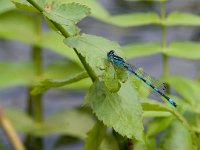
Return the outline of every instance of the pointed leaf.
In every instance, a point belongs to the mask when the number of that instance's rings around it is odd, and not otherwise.
[[[38,10],[31,5],[28,1],[24,0],[11,0],[15,5],[16,7],[22,10],[33,12],[40,12]]]
[[[165,129],[169,126],[173,119],[172,117],[163,117],[165,118],[158,117],[160,118],[155,118],[149,122],[147,128],[148,126],[147,135],[148,136],[154,136],[159,132],[160,132]]]
[[[185,99],[189,104],[193,106],[193,109],[198,110],[199,110],[200,106],[200,98],[199,94],[200,88],[200,83],[197,82],[193,80],[178,76],[173,76],[175,77],[170,77],[168,81],[173,88],[175,88],[178,93],[185,98]]]
[[[80,3],[80,4],[88,6],[91,10],[91,15],[96,18],[100,20],[105,21],[108,19],[109,15],[109,13],[105,10],[106,9],[102,7],[98,2],[99,1],[93,0],[80,0],[82,1],[78,0],[69,0],[66,2],[72,3],[70,2]]]
[[[96,36],[92,35],[82,34],[84,35],[74,37],[70,37],[64,40],[64,43],[68,45],[69,47],[76,48],[79,53],[84,57],[85,57],[88,64],[90,65],[97,75],[101,74],[103,69],[105,68],[105,61],[107,58],[107,52],[108,52],[113,49],[119,49],[119,45],[117,43],[113,42],[110,41],[101,37]]]
[[[34,67],[32,63],[30,62],[17,62],[19,63],[13,62],[0,62],[1,73],[0,74],[0,88],[4,88],[12,86],[21,85],[31,85],[34,78]]]
[[[64,86],[68,84],[70,84],[76,82],[85,78],[89,76],[88,75],[85,71],[83,72],[82,72],[67,78],[68,79],[62,80],[59,81],[59,80],[46,79],[40,82],[39,85],[35,86],[33,90],[32,89],[31,94],[36,95],[37,95],[44,92],[49,89],[52,88]]]
[[[150,13],[136,13],[121,15],[113,16],[109,18],[111,19],[107,19],[107,21],[105,22],[111,23],[111,24],[123,27],[126,27],[139,26],[153,24],[159,24],[161,22],[159,17],[158,14],[157,14],[153,12],[148,12]]]
[[[50,30],[50,31],[45,32],[35,44],[35,45],[47,48],[54,52],[66,57],[75,62],[80,64],[80,61],[72,48],[70,48],[63,43],[63,36],[59,34],[54,31]]]
[[[172,12],[172,14],[171,12],[167,18],[166,23],[169,26],[179,25],[180,27],[180,25],[185,26],[200,26],[200,16],[199,16],[192,14],[180,12]]]
[[[84,150],[94,150],[98,149],[102,141],[106,134],[106,128],[103,123],[102,123],[99,121],[97,121],[93,128],[91,130],[88,134],[88,136],[85,141],[85,143]]]
[[[131,44],[127,45],[122,48],[124,51],[127,57],[128,58],[132,58],[145,56],[161,53],[161,47],[159,43],[139,43],[141,44],[136,43],[135,44]]]
[[[18,11],[10,11],[1,15],[0,16],[0,37],[4,38],[15,39],[22,41],[26,43],[33,43],[38,39],[38,35],[36,35],[36,25],[34,21],[34,18],[29,15],[23,13]]]
[[[196,42],[190,42],[187,41],[183,42],[172,42],[169,47],[167,51],[167,53],[171,56],[183,58],[190,59],[195,59],[199,60],[200,58],[200,44]]]
[[[107,135],[103,140],[98,150],[120,150],[119,147],[119,145],[116,140],[114,136],[112,135]]]
[[[8,0],[1,0],[0,3],[0,14],[4,13],[11,10],[15,8],[15,6]]]
[[[134,138],[137,140],[143,141],[143,130],[142,115],[142,111],[139,100],[137,98],[137,93],[136,93],[134,88],[129,84],[131,83],[127,81],[127,82],[123,84],[118,93],[112,93],[105,87],[104,83],[98,80],[92,85],[92,86],[86,96],[86,100],[92,108],[93,112],[97,115],[98,119],[103,121],[103,123],[109,127],[113,127],[115,131],[116,131],[120,134],[129,138]]]
[[[89,114],[83,112],[75,109],[65,109],[67,110],[62,110],[58,112],[57,112],[46,119],[43,124],[40,125],[40,127],[39,129],[34,131],[34,134],[38,136],[45,136],[51,134],[60,134],[67,135],[75,137],[82,139],[85,139],[86,137],[86,133],[91,129],[94,124],[94,122],[92,118]]]
[[[44,11],[43,14],[49,18],[49,19],[54,21],[62,25],[67,25],[65,26],[74,25],[77,23],[83,18],[90,14],[90,9],[87,7],[83,5],[81,5],[77,3],[67,3],[59,1],[57,1],[51,0],[53,1],[46,2],[43,7]]]
[[[178,122],[174,122],[167,132],[166,132],[165,136],[161,137],[161,141],[159,145],[159,149],[164,150],[169,150],[173,149],[180,150],[193,150],[192,139],[189,131],[183,125]]]
[[[169,112],[173,114],[176,118],[178,120],[187,128],[190,129],[190,127],[188,123],[181,114],[180,114],[175,110],[176,109],[172,107],[168,107],[165,105],[157,102],[151,101],[143,101],[142,103],[142,107],[144,111],[160,111]]]
[[[29,133],[35,130],[36,129],[36,125],[32,118],[29,116],[24,112],[23,111],[12,108],[12,109],[10,108],[6,110],[6,114],[10,120],[15,129],[21,132],[25,133]]]

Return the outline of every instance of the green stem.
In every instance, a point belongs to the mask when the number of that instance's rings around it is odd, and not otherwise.
[[[91,68],[86,62],[85,58],[79,54],[77,50],[74,48],[75,53],[76,53],[85,69],[93,82],[95,81],[97,77],[96,76],[94,72]],[[60,31],[62,35],[66,38],[70,37],[70,34],[62,27],[63,26],[59,24],[55,22],[54,23],[51,19],[51,21],[56,28]],[[42,13],[43,9],[32,0],[27,0],[27,1]]]
[[[36,96],[32,96],[30,93],[32,89],[32,87],[31,86],[28,90],[27,105],[27,113],[34,118],[35,122],[40,123],[42,123],[43,119],[43,111],[42,96],[41,94]],[[40,79],[42,75],[42,50],[40,47],[33,45],[32,48],[32,58],[34,65],[35,73],[35,77],[36,79]],[[27,134],[25,140],[25,142],[27,149],[34,150],[41,150],[43,146],[42,142],[42,138],[38,138],[33,136],[29,134]],[[36,27],[36,32],[37,36],[41,36],[41,16],[37,15],[35,19]]]
[[[42,51],[41,47],[35,46],[34,44],[32,52],[32,58],[34,62],[35,66],[35,75],[37,79],[40,79],[42,76]],[[43,105],[42,94],[40,94],[36,96],[32,96],[33,100],[33,106],[34,116],[34,120],[38,123],[42,123],[43,119]],[[35,148],[33,149],[42,150],[43,148],[43,139],[39,137],[35,137],[34,142]],[[36,32],[39,37],[41,34],[41,16],[37,15],[39,16],[36,16]]]
[[[41,48],[36,46],[33,46],[33,55],[32,53],[34,64],[35,64],[36,74],[36,78],[39,78],[37,79],[41,78],[42,72],[42,59],[41,61],[42,57],[41,59],[42,52]],[[36,122],[41,123],[43,119],[42,115],[43,113],[42,99],[42,95],[40,94],[36,96],[32,96],[33,100],[34,99],[33,101],[34,107],[33,106],[34,110],[34,117]]]
[[[161,3],[161,17],[162,23],[161,27],[162,45],[162,50],[163,66],[163,74],[165,81],[169,76],[169,70],[168,61],[168,57],[166,53],[167,47],[167,34],[165,20],[166,22],[166,2],[164,1],[162,2]],[[167,86],[166,91],[168,94],[169,92],[169,86]]]

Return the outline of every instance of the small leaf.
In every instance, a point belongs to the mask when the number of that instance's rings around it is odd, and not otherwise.
[[[88,93],[85,98],[91,107],[94,113],[97,115],[98,119],[103,121],[103,123],[109,127],[113,127],[115,131],[122,135],[122,136],[126,136],[129,138],[135,138],[136,140],[143,141],[143,130],[142,115],[142,111],[139,100],[137,98],[137,93],[136,93],[134,88],[132,87],[128,81],[124,83],[118,92],[119,93],[112,93],[105,87],[104,83],[98,80],[96,80],[94,84],[91,87]]]
[[[190,129],[190,127],[188,123],[181,114],[180,114],[175,110],[176,109],[172,107],[168,107],[165,105],[157,102],[151,101],[143,101],[142,103],[142,107],[144,111],[160,111],[169,112],[173,114],[177,119],[178,120],[187,128]]]
[[[166,150],[176,149],[177,150],[193,150],[192,139],[189,131],[183,125],[178,122],[173,122],[173,123],[170,128],[166,131],[166,133],[163,137],[159,137],[161,138],[161,142],[159,144],[159,149]]]
[[[79,73],[83,71],[83,70],[80,66],[75,63],[71,61],[64,60],[60,60],[58,61],[52,62],[51,64],[47,65],[47,67],[45,69],[43,74],[44,78],[53,79],[55,78],[56,79],[62,80]]]
[[[89,114],[81,112],[81,111],[74,109],[65,109],[67,110],[62,110],[58,112],[57,112],[46,119],[43,124],[42,124],[39,126],[41,127],[34,131],[34,134],[38,136],[45,136],[51,134],[58,134],[67,135],[75,137],[82,139],[85,139],[86,137],[86,133],[91,129],[94,124],[94,122],[92,118]]]
[[[182,26],[180,25],[185,26],[199,26],[200,24],[200,16],[199,16],[192,14],[180,12],[172,12],[172,14],[171,12],[167,18],[166,23],[169,26],[173,26],[177,25]]]
[[[36,129],[36,125],[32,118],[29,116],[24,112],[20,110],[14,109],[10,109],[12,108],[6,110],[6,114],[10,120],[15,129],[21,132],[25,133],[29,133],[35,130]]]
[[[98,1],[94,0],[80,0],[82,1],[78,0],[67,0],[68,3],[73,3],[71,2],[79,3],[83,5],[85,5],[91,9],[91,15],[96,18],[102,21],[107,21],[109,16],[108,12],[106,11],[104,7],[101,6]]]
[[[148,126],[147,135],[148,136],[156,136],[154,135],[158,133],[159,132],[160,132],[165,129],[169,126],[173,119],[172,117],[163,117],[165,118],[158,117],[160,118],[155,118],[149,122],[147,128]]]
[[[167,53],[171,56],[183,58],[190,59],[195,59],[199,60],[200,58],[200,53],[199,48],[200,50],[200,44],[196,42],[190,42],[186,41],[184,42],[175,42],[171,43],[167,51]]]
[[[11,0],[15,5],[16,7],[22,10],[33,12],[38,12],[38,10],[31,5],[28,1],[24,0]]]
[[[124,45],[122,49],[123,49],[125,54],[127,57],[128,58],[132,58],[145,56],[161,53],[161,47],[159,43],[139,43],[141,44],[136,43],[134,44],[130,44],[125,46]]]
[[[35,44],[35,45],[47,48],[56,53],[66,57],[75,62],[79,64],[80,64],[80,61],[72,48],[70,48],[63,43],[63,36],[59,34],[54,31],[50,30],[50,31],[45,32]]]
[[[0,16],[0,37],[5,38],[12,39],[16,39],[23,42],[28,43],[33,43],[38,40],[38,35],[36,35],[36,25],[34,21],[34,18],[29,15],[23,13],[18,11],[10,11],[1,15]]]
[[[47,68],[46,67],[43,74],[43,78],[45,79],[49,79],[66,80],[64,79],[69,78],[77,74],[78,74],[84,70],[80,67],[80,66],[73,62],[64,60],[65,61],[57,61],[53,63],[48,65]],[[92,83],[91,80],[92,79],[86,78],[81,80],[80,80],[76,82],[72,83],[70,85],[66,85],[65,87],[62,88],[73,89],[71,90],[78,89],[88,89]]]
[[[178,76],[173,76],[175,77],[170,77],[168,80],[169,84],[172,85],[173,89],[174,87],[178,93],[185,98],[186,101],[192,106],[193,106],[193,109],[198,110],[199,110],[200,106],[200,99],[199,95],[200,87],[200,83],[197,82],[193,80]]]
[[[52,1],[44,4],[44,6],[43,10],[44,10],[43,14],[49,18],[49,19],[54,21],[62,25],[69,26],[74,25],[80,21],[80,20],[90,14],[90,9],[88,7],[81,5],[77,3],[67,3],[59,1]]]
[[[121,85],[118,79],[113,66],[110,66],[109,63],[106,67],[105,71],[103,75],[104,82],[106,87],[107,87],[110,92],[116,92],[120,89]]]
[[[103,123],[102,123],[99,121],[97,121],[93,128],[92,128],[90,132],[89,130],[88,136],[85,141],[85,143],[84,150],[97,150],[99,147],[102,141],[106,134],[106,128]]]
[[[0,3],[0,14],[4,13],[11,10],[15,8],[13,4],[8,0],[1,0]]]
[[[80,36],[70,37],[64,40],[64,43],[70,47],[75,48],[77,49],[78,53],[79,53],[84,57],[85,57],[88,64],[90,65],[97,75],[101,75],[102,73],[102,69],[105,69],[105,59],[107,59],[107,52],[108,52],[113,49],[119,49],[119,45],[117,43],[113,42],[110,41],[101,37],[99,37],[97,36],[84,34]]]
[[[46,79],[40,82],[39,85],[35,86],[33,90],[32,89],[31,94],[36,95],[37,95],[44,92],[45,91],[51,88],[59,87],[64,86],[68,84],[70,84],[76,82],[85,78],[89,76],[88,75],[85,71],[83,72],[82,72],[73,76],[66,78],[68,79],[62,80],[56,80]]]
[[[12,86],[21,85],[31,85],[34,79],[34,67],[32,63],[30,62],[17,62],[19,63],[13,62],[0,62],[1,73],[0,74],[0,88],[4,88]]]
[[[158,111],[145,111],[143,114],[143,118],[156,117],[167,117],[172,116],[172,114],[168,112]]]
[[[116,140],[114,136],[112,135],[107,135],[103,140],[98,150],[120,150],[119,147],[119,145]]]
[[[106,19],[108,20],[105,22],[111,23],[111,24],[123,27],[126,27],[139,26],[153,24],[159,24],[161,22],[159,17],[158,14],[157,14],[153,12],[148,12],[150,13],[136,13],[120,15],[110,17],[110,19]]]

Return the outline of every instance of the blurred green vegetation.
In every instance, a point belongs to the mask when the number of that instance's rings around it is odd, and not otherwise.
[[[169,71],[169,57],[180,58],[199,61],[200,57],[200,43],[191,41],[173,41],[168,44],[167,37],[167,28],[173,26],[200,26],[200,16],[189,13],[173,11],[166,15],[166,0],[153,0],[160,5],[160,14],[155,12],[123,14],[112,16],[94,0],[60,0],[56,1],[52,0],[14,0],[10,1],[4,0],[0,0],[0,38],[8,40],[15,40],[31,46],[31,56],[30,60],[24,61],[16,61],[0,60],[0,67],[1,71],[0,78],[0,89],[4,89],[15,86],[25,86],[28,90],[27,111],[21,111],[15,108],[5,110],[6,114],[17,131],[25,135],[24,142],[27,149],[43,149],[42,141],[45,136],[56,134],[60,136],[54,144],[54,148],[81,140],[85,142],[84,150],[92,150],[97,149],[102,150],[135,149],[133,150],[176,149],[184,150],[192,149],[196,150],[200,149],[200,81],[196,79],[190,79],[180,76],[170,76]],[[169,105],[160,103],[156,101],[150,101],[140,88],[135,88],[136,84],[141,85],[138,83],[132,83],[129,76],[122,71],[118,71],[119,75],[117,79],[114,77],[115,69],[108,69],[109,65],[106,59],[106,53],[114,48],[120,55],[129,58],[134,58],[148,56],[156,54],[161,54],[163,58],[162,62],[163,66],[163,77],[169,85],[167,94],[175,100],[178,105],[176,110]],[[124,51],[120,51],[121,47],[117,43],[98,36],[85,34],[80,34],[80,29],[75,25],[86,16],[90,16],[105,23],[120,27],[136,27],[148,25],[152,25],[160,26],[161,34],[161,43],[154,41],[150,43],[140,43],[128,44],[123,47]],[[42,94],[50,88],[58,88],[78,90],[88,90],[83,103],[85,107],[70,108],[57,112],[47,118],[43,118],[44,107],[42,104]],[[67,61],[58,61],[43,67],[42,52],[42,48],[47,48],[52,51],[67,58]],[[52,28],[47,31],[42,31],[41,25],[42,21],[43,15],[48,24]],[[170,87],[179,94],[174,95],[170,94]],[[106,128],[112,128],[112,132],[107,132]],[[143,123],[148,128],[144,131]]]

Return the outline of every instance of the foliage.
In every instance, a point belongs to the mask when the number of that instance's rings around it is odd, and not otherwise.
[[[14,0],[10,1],[2,0],[0,3],[0,37],[6,39],[19,41],[32,46],[32,52],[42,48],[47,48],[52,51],[67,58],[67,61],[52,62],[43,68],[42,74],[38,73],[40,69],[41,61],[36,58],[41,54],[38,52],[36,57],[28,61],[1,61],[0,89],[22,85],[32,90],[28,94],[30,98],[39,101],[41,94],[51,88],[80,89],[89,89],[83,101],[84,105],[82,109],[74,108],[64,110],[57,112],[41,121],[34,118],[39,111],[30,113],[12,109],[6,111],[9,118],[17,131],[39,138],[53,134],[58,134],[60,137],[54,145],[67,144],[71,141],[81,140],[85,141],[85,150],[96,149],[102,150],[111,149],[117,150],[128,145],[126,141],[133,140],[135,149],[199,149],[199,142],[198,137],[200,133],[199,117],[200,97],[199,93],[200,89],[200,83],[195,80],[190,79],[180,76],[169,76],[169,72],[166,72],[168,65],[167,57],[171,56],[184,59],[199,60],[200,56],[199,50],[200,46],[199,42],[187,41],[173,41],[166,45],[166,28],[173,26],[200,26],[200,17],[193,14],[182,12],[171,12],[166,16],[164,11],[165,7],[165,0],[154,0],[161,5],[161,15],[155,12],[123,14],[112,16],[94,0],[85,0],[81,1],[77,0]],[[171,108],[171,106],[154,101],[150,101],[147,97],[143,97],[131,81],[131,77],[123,70],[117,70],[113,69],[107,59],[107,52],[114,48],[121,57],[134,58],[158,54],[163,55],[164,76],[168,84],[179,94],[178,96],[170,95],[178,104],[178,109]],[[77,25],[82,19],[89,15],[103,22],[120,27],[134,27],[154,24],[161,27],[162,37],[161,45],[158,41],[153,41],[149,43],[132,43],[124,46],[121,52],[119,44],[98,36],[81,33]],[[41,24],[41,16],[43,16],[48,24],[52,29],[43,32],[40,28]],[[146,124],[148,130],[144,133],[143,121],[150,120]],[[32,107],[36,110],[40,106],[36,105]],[[124,139],[120,142],[117,137]],[[159,135],[159,140],[154,139]],[[107,132],[107,128],[113,132]],[[38,115],[42,116],[40,110]]]

